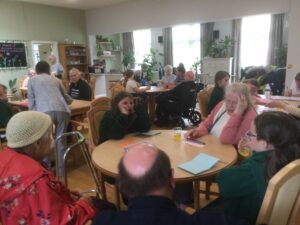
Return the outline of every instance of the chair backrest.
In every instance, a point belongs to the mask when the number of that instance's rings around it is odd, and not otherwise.
[[[99,134],[99,129],[100,123],[106,111],[110,110],[110,106],[97,106],[93,108],[92,108],[87,112],[87,116],[89,127],[90,145],[90,149],[94,150],[93,149],[99,144],[99,138],[101,134]]]
[[[110,109],[111,103],[111,99],[107,97],[100,97],[98,98],[97,98],[93,100],[92,101],[90,107],[91,109],[98,106],[105,107],[109,107]]]
[[[3,150],[6,145],[6,142],[3,140],[2,139],[0,136],[0,151]],[[0,128],[0,134],[3,134],[4,135],[6,131],[6,128]]]
[[[89,81],[89,85],[91,89],[91,99],[93,100],[95,97],[95,91],[96,81],[96,77],[92,76],[91,76]]]
[[[300,182],[300,158],[290,163],[283,168],[276,174],[273,176],[269,182],[265,196],[257,219],[256,224],[281,225],[294,225],[299,224],[300,196],[299,198]]]
[[[112,100],[119,92],[125,91],[125,89],[121,84],[115,83],[117,84],[112,85],[110,89],[111,89],[111,96]]]
[[[208,115],[208,104],[213,88],[213,86],[208,86],[202,90],[198,92],[198,103],[199,101],[200,110],[202,118],[206,118]]]

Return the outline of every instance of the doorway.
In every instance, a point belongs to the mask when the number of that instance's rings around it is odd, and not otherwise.
[[[33,65],[35,66],[38,62],[42,60],[47,62],[50,64],[49,60],[49,56],[51,55],[55,55],[57,59],[59,59],[58,55],[58,51],[57,42],[43,41],[32,41],[31,44],[32,49]]]

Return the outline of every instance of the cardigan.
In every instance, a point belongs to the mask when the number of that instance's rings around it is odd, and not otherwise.
[[[66,186],[61,182],[56,180],[53,174],[42,166],[39,162],[24,154],[19,153],[12,149],[7,148],[0,152],[0,217],[3,224],[15,225],[24,224],[37,225],[44,224],[67,225],[65,224],[80,225],[85,224],[86,221],[95,217],[97,210],[81,199],[75,200]]]
[[[251,223],[249,224],[255,224],[257,216],[259,211],[266,191],[267,185],[265,177],[265,168],[268,157],[270,157],[272,151],[265,151],[263,152],[254,152],[253,156],[241,162],[240,166],[233,166],[229,168],[222,170],[217,176],[217,181],[221,195],[224,199],[224,207],[225,213],[228,218],[236,218],[245,219]]]
[[[231,113],[229,119],[227,123],[224,127],[219,138],[220,138],[221,143],[226,144],[232,144],[237,145],[242,136],[249,130],[252,122],[256,116],[256,114],[255,110],[251,107],[249,107],[247,111],[242,115],[238,115],[234,113]],[[199,136],[203,136],[209,133],[209,129],[210,130],[216,115],[225,103],[224,101],[221,101],[212,111],[210,115],[202,122],[200,124],[198,128],[196,128],[198,132]]]

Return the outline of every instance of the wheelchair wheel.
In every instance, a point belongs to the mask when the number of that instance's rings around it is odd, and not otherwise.
[[[193,122],[193,125],[198,125],[201,121],[201,114],[197,111],[195,111],[191,113],[189,119],[192,124]]]

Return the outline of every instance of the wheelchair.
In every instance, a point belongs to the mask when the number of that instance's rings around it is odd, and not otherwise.
[[[183,128],[186,127],[184,119],[186,119],[194,125],[198,125],[201,121],[201,114],[196,110],[197,94],[199,88],[194,81],[184,81],[173,89],[167,92],[162,93],[156,97],[157,106],[156,109],[157,125],[172,126],[179,126]]]

